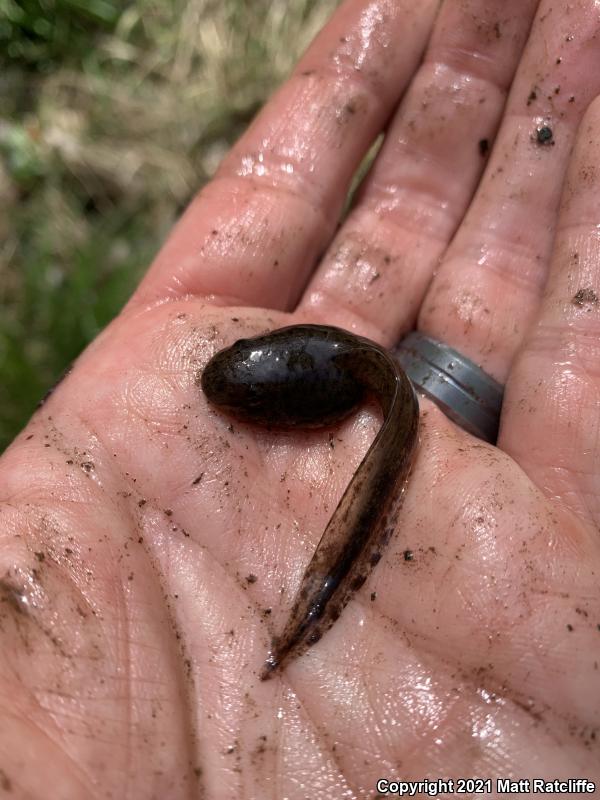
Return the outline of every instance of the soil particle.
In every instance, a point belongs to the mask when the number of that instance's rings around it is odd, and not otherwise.
[[[572,304],[582,307],[585,306],[597,306],[599,301],[596,292],[590,287],[586,287],[578,290],[571,300]]]
[[[536,134],[535,139],[538,144],[544,146],[552,146],[555,144],[553,130],[547,125],[542,125],[536,129]]]
[[[12,792],[12,782],[9,777],[4,770],[0,769],[0,787],[3,791],[8,792]]]

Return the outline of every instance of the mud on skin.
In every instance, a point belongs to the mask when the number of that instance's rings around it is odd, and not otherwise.
[[[318,428],[345,419],[369,394],[377,399],[385,416],[382,426],[344,493],[325,530],[303,577],[282,634],[274,638],[271,651],[261,673],[263,681],[290,659],[300,656],[330,628],[352,596],[362,585],[380,558],[382,549],[390,538],[416,448],[419,416],[418,402],[410,381],[401,368],[384,349],[373,342],[338,328],[319,325],[294,325],[251,339],[242,339],[213,356],[202,373],[201,386],[209,402],[217,408],[246,422],[282,428]]]

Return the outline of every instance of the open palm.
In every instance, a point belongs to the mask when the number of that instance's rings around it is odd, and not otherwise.
[[[375,796],[377,779],[579,777],[600,780],[600,492],[600,236],[600,103],[589,105],[600,90],[600,18],[597,3],[469,0],[348,0],[184,216],[124,312],[88,349],[5,455],[0,468],[0,794],[21,798],[359,798]],[[209,409],[197,380],[210,355],[239,337],[302,321],[336,324],[391,346],[415,326],[459,349],[508,386],[497,449],[465,434],[423,399],[419,452],[395,535],[374,573],[321,642],[270,681],[260,683],[259,671],[321,532],[380,422],[373,406],[328,431],[276,433],[237,423]],[[349,215],[337,226],[348,184],[363,155],[385,125],[385,141]]]

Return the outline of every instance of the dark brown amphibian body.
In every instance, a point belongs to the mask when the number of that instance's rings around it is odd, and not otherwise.
[[[369,394],[378,399],[385,417],[382,426],[342,497],[325,530],[304,575],[282,635],[273,639],[272,649],[261,674],[263,680],[292,657],[299,656],[331,627],[354,592],[360,588],[381,556],[381,550],[392,534],[400,499],[407,480],[416,446],[419,414],[417,398],[409,380],[401,368],[383,348],[368,340],[337,328],[318,325],[295,325],[251,339],[237,341],[230,347],[217,353],[209,362],[202,375],[202,387],[211,404],[245,421],[284,428],[326,426],[347,416]]]

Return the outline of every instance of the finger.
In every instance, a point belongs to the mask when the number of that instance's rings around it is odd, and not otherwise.
[[[229,302],[286,309],[295,302],[307,276],[333,232],[352,174],[391,112],[420,60],[438,4],[437,0],[347,0],[318,37],[279,92],[271,100],[221,166],[213,180],[190,205],[140,287],[136,301],[183,294],[212,295]]]
[[[600,97],[591,106],[582,123],[569,169],[558,225],[556,244],[547,286],[540,312],[511,373],[507,389],[500,445],[515,458],[540,487],[586,517],[600,524],[600,155]]]
[[[600,31],[598,4],[591,0],[559,4],[548,1],[541,4],[507,104],[506,114],[492,153],[481,187],[431,286],[419,318],[419,328],[469,356],[500,381],[504,381],[514,355],[538,307],[547,272],[562,185],[577,126],[589,102],[600,90],[600,50],[597,37]]]
[[[401,329],[409,327],[439,259],[469,203],[485,162],[487,146],[498,125],[507,93],[538,2],[471,0],[467,3],[451,0],[441,9],[426,57],[389,129],[383,147],[349,217],[332,244],[321,267],[308,288],[300,307],[319,319],[339,320],[346,326],[358,325],[363,332],[390,343],[396,340]]]

